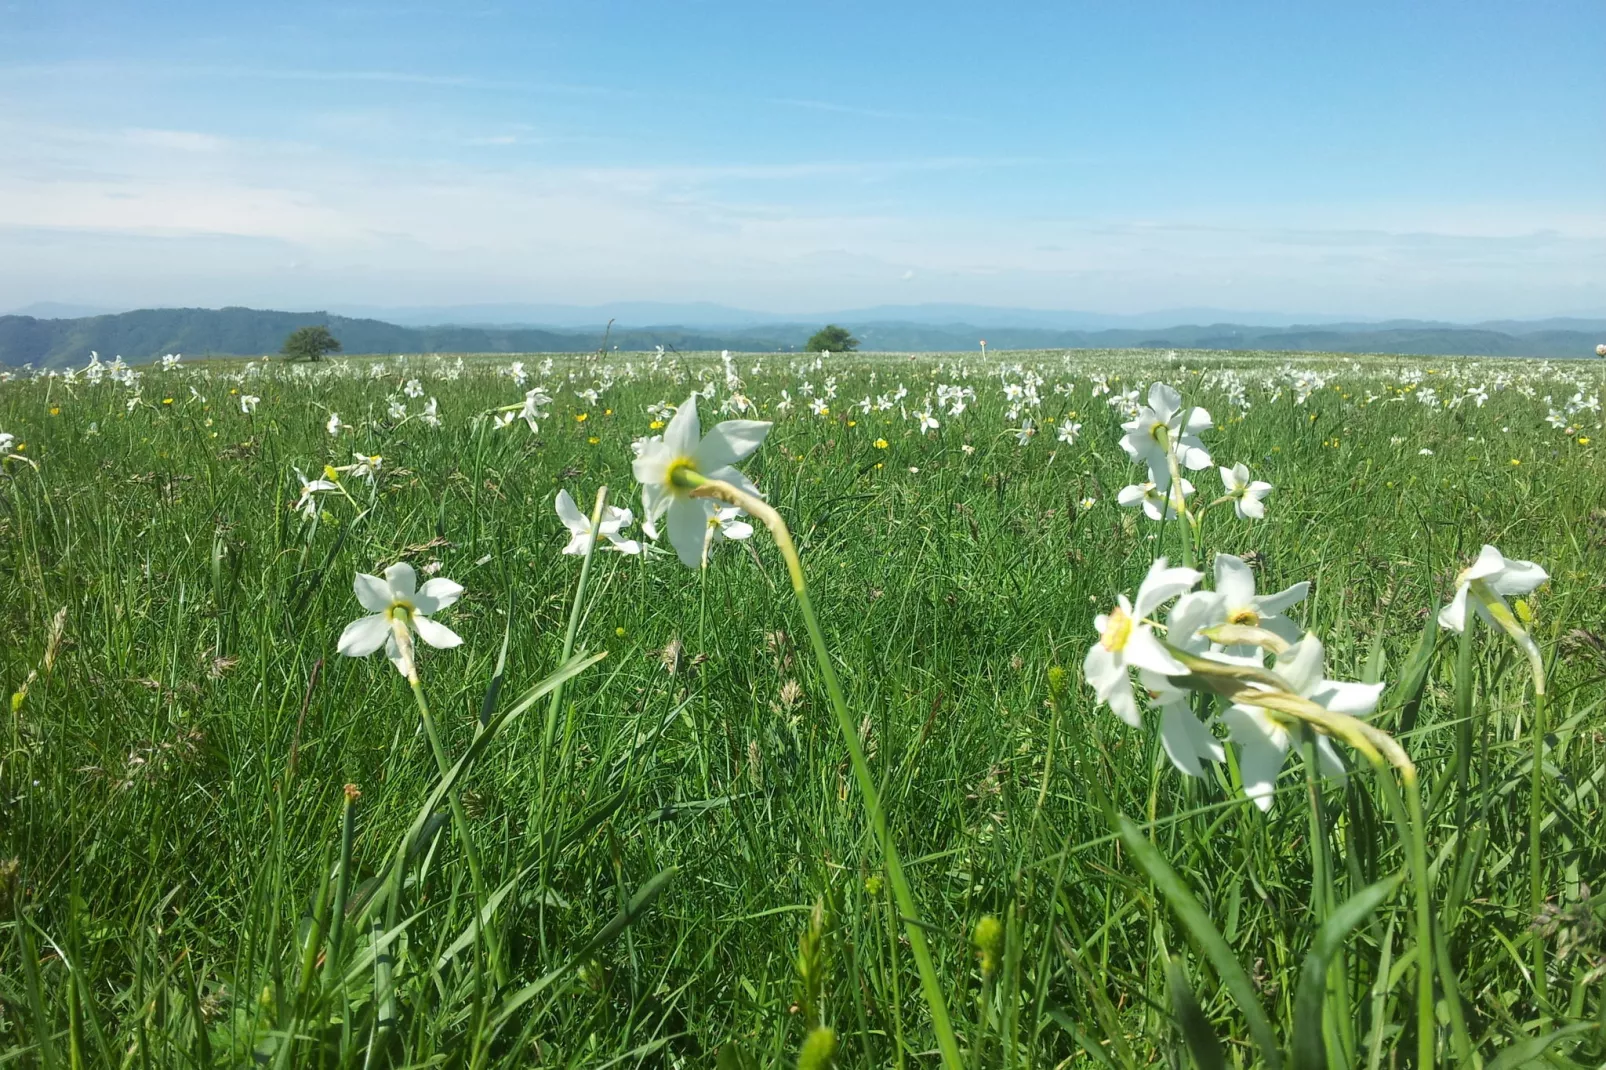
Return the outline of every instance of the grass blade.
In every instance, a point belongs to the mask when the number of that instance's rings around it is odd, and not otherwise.
[[[1328,1062],[1323,1032],[1323,1008],[1329,964],[1354,928],[1366,919],[1375,909],[1398,889],[1405,876],[1401,872],[1372,884],[1341,903],[1318,931],[1313,948],[1306,954],[1294,1003],[1294,1017],[1291,1053],[1294,1070],[1327,1070]]]
[[[1246,1018],[1251,1035],[1265,1064],[1275,1070],[1282,1066],[1281,1054],[1269,1020],[1259,1003],[1253,983],[1199,901],[1180,877],[1146,838],[1137,824],[1123,814],[1114,815],[1120,839],[1135,860],[1155,884],[1211,964]]]

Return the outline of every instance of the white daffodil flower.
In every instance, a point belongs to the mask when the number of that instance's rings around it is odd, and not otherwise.
[[[1302,581],[1274,594],[1257,595],[1253,569],[1239,557],[1229,554],[1217,554],[1214,560],[1215,591],[1222,597],[1220,618],[1210,623],[1222,623],[1264,629],[1293,644],[1301,636],[1301,628],[1283,614],[1284,610],[1304,599],[1309,593],[1309,582]]]
[[[301,488],[301,493],[294,507],[305,519],[311,519],[317,514],[316,495],[325,492],[339,490],[339,484],[326,478],[310,480],[298,469],[294,470]]]
[[[253,414],[260,403],[261,397],[249,394],[242,394],[239,399],[242,413],[248,415]]]
[[[1246,793],[1262,811],[1270,811],[1276,782],[1294,736],[1283,720],[1259,706],[1235,702],[1220,717],[1229,729],[1229,739],[1238,748],[1240,773]],[[1288,686],[1289,692],[1307,699],[1331,711],[1360,718],[1374,709],[1385,684],[1366,684],[1335,681],[1323,678],[1324,651],[1320,639],[1308,634],[1278,657],[1273,670]],[[1317,767],[1327,776],[1342,777],[1346,770],[1327,736],[1316,733]]]
[[[1168,496],[1163,487],[1152,480],[1142,483],[1129,485],[1118,492],[1117,501],[1123,506],[1141,505],[1146,515],[1153,520],[1175,518],[1196,490],[1189,480],[1182,478]]]
[[[1494,546],[1485,544],[1473,564],[1458,574],[1456,591],[1451,602],[1442,608],[1437,618],[1442,626],[1458,633],[1465,631],[1469,594],[1473,583],[1479,583],[1496,602],[1504,606],[1504,597],[1527,594],[1549,579],[1548,573],[1539,565],[1530,561],[1508,559]],[[1472,597],[1473,608],[1488,622],[1495,623],[1479,597]]]
[[[1233,500],[1237,515],[1241,518],[1263,519],[1265,513],[1263,499],[1274,489],[1271,484],[1258,480],[1250,480],[1247,466],[1239,461],[1231,468],[1223,467],[1219,469],[1226,497]]]
[[[1082,427],[1080,423],[1067,419],[1059,426],[1057,437],[1059,442],[1070,445],[1076,442]]]
[[[1099,614],[1093,621],[1100,640],[1089,649],[1084,661],[1084,676],[1101,701],[1109,705],[1113,712],[1135,728],[1142,724],[1128,673],[1129,668],[1144,669],[1163,675],[1183,675],[1188,671],[1155,637],[1147,618],[1169,599],[1192,589],[1203,576],[1197,570],[1183,568],[1169,568],[1164,557],[1155,561],[1138,590],[1135,601],[1129,601],[1124,594],[1119,596],[1117,605],[1109,614]]]
[[[567,555],[584,556],[598,533],[608,540],[608,548],[622,553],[634,555],[643,552],[639,541],[623,537],[620,531],[632,523],[634,518],[631,509],[605,505],[596,533],[592,532],[590,518],[581,512],[568,492],[560,489],[555,504],[557,515],[570,533],[570,540],[561,552]]]
[[[353,657],[366,657],[384,645],[391,661],[403,675],[409,675],[412,667],[397,640],[394,622],[399,622],[429,645],[438,649],[451,649],[463,643],[461,637],[444,625],[430,619],[430,615],[455,603],[465,590],[458,584],[446,578],[432,578],[418,589],[416,572],[410,564],[400,562],[386,569],[383,578],[360,573],[355,577],[354,591],[358,600],[371,613],[348,624],[339,638],[338,653]]]
[[[525,420],[532,434],[538,432],[538,420],[545,417],[547,413],[544,407],[551,404],[553,400],[542,388],[536,387],[526,392],[523,404],[517,415]]]
[[[331,412],[326,424],[326,431],[332,436],[337,436],[347,429],[349,425],[344,424],[337,412]]]
[[[1169,470],[1169,457],[1173,452],[1185,469],[1196,471],[1209,467],[1213,461],[1198,434],[1214,426],[1210,414],[1202,407],[1193,406],[1187,409],[1187,424],[1183,425],[1184,408],[1180,393],[1168,385],[1156,382],[1150,388],[1147,405],[1141,406],[1133,419],[1121,425],[1126,432],[1120,441],[1121,448],[1135,461],[1146,464],[1156,474]]]
[[[741,541],[750,538],[754,532],[753,526],[743,518],[746,514],[738,507],[716,503],[713,513],[709,521],[712,542],[717,543],[724,540]]]
[[[667,534],[683,564],[698,568],[702,562],[707,525],[716,505],[712,500],[690,497],[690,487],[676,481],[676,474],[683,470],[710,479],[724,481],[756,496],[761,493],[734,465],[754,453],[773,425],[767,421],[729,420],[716,425],[705,437],[701,436],[696,404],[697,395],[693,394],[677,411],[665,429],[663,439],[646,442],[633,464],[633,471],[642,488],[644,525],[649,522],[656,528],[658,519],[667,515]]]

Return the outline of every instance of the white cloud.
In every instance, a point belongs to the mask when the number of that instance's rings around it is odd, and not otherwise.
[[[187,130],[66,128],[0,121],[12,166],[0,169],[0,285],[22,301],[84,297],[89,279],[103,301],[317,305],[369,301],[696,299],[785,308],[917,299],[1127,311],[1191,305],[1327,310],[1360,314],[1465,317],[1535,314],[1597,306],[1606,285],[1606,215],[1527,205],[1405,205],[1337,209],[1321,205],[1269,209],[1249,218],[1120,219],[998,214],[991,201],[961,210],[901,207],[937,176],[988,168],[987,184],[1007,184],[1009,168],[1042,166],[1032,161],[966,158],[649,166],[562,166],[531,161],[523,147],[490,165],[392,160],[305,143],[234,139]]]

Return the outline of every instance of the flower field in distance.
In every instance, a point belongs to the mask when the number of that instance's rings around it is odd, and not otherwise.
[[[1423,1066],[1598,1066],[1606,1056],[1606,429],[1606,364],[1237,353],[1076,351],[960,355],[629,354],[105,363],[0,382],[0,947],[0,1063],[22,1066]]]

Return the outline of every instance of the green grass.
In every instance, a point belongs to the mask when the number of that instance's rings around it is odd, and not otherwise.
[[[474,417],[523,400],[500,358],[345,361],[245,377],[238,363],[146,370],[139,388],[44,379],[0,382],[0,429],[18,441],[0,476],[0,685],[10,700],[0,748],[0,1066],[710,1066],[792,1066],[814,1026],[835,1031],[837,1066],[939,1066],[932,1014],[783,560],[766,533],[718,549],[708,570],[597,551],[571,636],[576,654],[607,654],[552,693],[525,694],[561,666],[581,569],[551,504],[558,489],[640,508],[629,442],[650,432],[646,407],[712,381],[704,428],[727,393],[718,358],[616,355],[524,364],[556,399],[538,434]],[[954,357],[736,357],[744,391],[777,425],[745,469],[792,528],[828,647],[922,921],[963,1062],[987,1066],[1294,1065],[1417,1065],[1424,1046],[1444,1064],[1598,1066],[1606,1056],[1606,831],[1606,439],[1596,410],[1549,427],[1546,411],[1603,390],[1600,365],[1184,352]],[[1372,724],[1396,737],[1421,774],[1427,882],[1413,879],[1382,780],[1347,746],[1345,783],[1308,778],[1295,747],[1267,816],[1243,798],[1226,764],[1193,781],[1172,769],[1153,730],[1132,730],[1095,702],[1080,675],[1094,616],[1134,589],[1156,555],[1182,556],[1178,533],[1114,502],[1140,471],[1117,446],[1122,416],[1089,389],[1098,374],[1120,391],[1163,379],[1217,417],[1210,452],[1276,485],[1262,522],[1209,512],[1199,550],[1251,557],[1263,590],[1313,582],[1296,615],[1327,644],[1329,676],[1389,682]],[[402,559],[460,582],[468,594],[441,616],[465,645],[420,653],[419,676],[453,776],[444,782],[406,681],[382,658],[340,658],[335,639],[360,614],[351,579]],[[1553,579],[1519,606],[1547,659],[1549,744],[1535,782],[1531,675],[1517,646],[1489,628],[1422,641],[1425,628],[1483,542],[1544,565]],[[315,525],[294,513],[295,473],[351,463],[353,450],[385,457],[376,486],[348,477]],[[973,386],[970,407],[924,436],[902,415],[850,406],[902,384],[910,416],[935,382]],[[1018,363],[1041,372],[1040,434],[1019,446],[1001,386]],[[1436,926],[1431,1036],[1419,1032],[1418,890]],[[443,426],[388,419],[387,398],[414,376],[438,402]],[[1529,822],[1538,782],[1542,916],[1530,909]],[[829,417],[775,403],[837,378]],[[986,915],[1002,921],[1002,954],[979,960],[971,936]],[[1059,444],[1053,426],[1074,410],[1081,437]],[[1309,371],[1327,379],[1300,402],[1290,384]],[[1194,476],[1204,500],[1221,488],[1211,470]],[[352,427],[336,440],[324,428],[330,410]],[[1444,405],[1478,385],[1488,402]],[[262,397],[247,417],[236,392]]]

